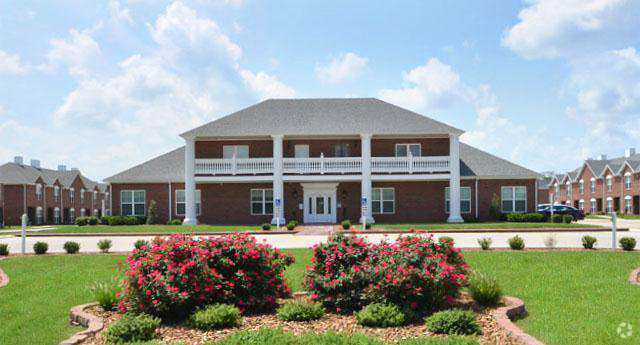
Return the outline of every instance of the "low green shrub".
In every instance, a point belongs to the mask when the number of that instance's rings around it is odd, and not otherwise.
[[[352,224],[350,220],[343,220],[341,223],[343,230],[349,230],[351,228]]]
[[[160,324],[160,319],[146,314],[140,314],[136,315],[130,314],[126,314],[111,324],[107,330],[105,335],[107,342],[118,344],[126,343],[136,341],[142,341],[151,340],[155,337],[156,331]]]
[[[488,237],[483,237],[479,239],[478,238],[478,243],[482,249],[483,250],[489,250],[491,246],[492,242],[492,239]]]
[[[0,256],[8,256],[9,254],[9,248],[7,243],[0,243]]]
[[[263,345],[267,344],[272,345],[299,345],[299,340],[293,333],[285,333],[282,329],[276,328],[262,328],[258,330],[248,330],[235,332],[230,335],[214,342],[210,345]]]
[[[120,281],[115,277],[108,281],[97,281],[92,284],[89,288],[89,290],[92,295],[94,299],[102,309],[106,311],[110,311],[115,309],[118,303],[118,294],[121,290]]]
[[[97,247],[104,253],[108,253],[110,249],[112,246],[112,241],[108,239],[103,239],[99,241],[98,240]]]
[[[494,306],[498,304],[502,296],[502,293],[499,284],[495,278],[487,274],[479,272],[473,272],[468,279],[468,289],[470,294],[474,301],[483,306]]]
[[[167,225],[182,225],[183,222],[182,219],[176,218],[177,219],[173,219],[169,221],[168,221]]]
[[[84,226],[88,225],[88,217],[80,216],[82,217],[77,217],[75,220],[75,225],[80,226]]]
[[[271,224],[267,223],[265,223],[261,225],[262,229],[262,230],[267,231],[271,230]]]
[[[87,220],[88,225],[93,226],[94,226],[98,225],[99,221],[99,219],[97,217],[93,216],[92,217],[88,217]]]
[[[438,238],[438,242],[441,243],[454,243],[454,239],[452,237],[448,236],[442,236]]]
[[[191,315],[188,322],[189,326],[195,328],[203,330],[212,330],[237,327],[240,323],[241,317],[241,312],[237,307],[227,304],[212,304],[202,309],[198,310]]]
[[[74,254],[78,252],[79,252],[80,246],[80,245],[78,242],[68,241],[64,243],[63,247],[67,253],[68,254]]]
[[[513,213],[509,213],[505,216],[508,222],[544,222],[548,220],[545,214],[536,212],[532,213],[521,213],[515,212]]]
[[[437,312],[425,319],[425,323],[428,331],[439,334],[465,335],[480,334],[482,329],[479,325],[473,312],[471,311],[456,309]]]
[[[622,237],[624,238],[620,238],[619,243],[623,250],[628,251],[633,251],[636,246],[636,239],[631,237]]]
[[[140,221],[144,220],[146,221],[146,217],[128,216],[123,216],[117,215],[119,216],[108,216],[102,217],[102,224],[107,225],[113,226],[132,225],[136,225],[143,224],[145,223]]]
[[[523,238],[518,235],[515,236],[508,239],[508,241],[509,245],[512,250],[523,250],[525,247],[525,243]]]
[[[312,303],[301,301],[289,301],[277,309],[277,314],[280,319],[284,321],[307,321],[320,319],[324,315],[325,311],[323,307],[320,303]]]
[[[397,343],[397,345],[481,345],[474,337],[468,336],[449,336],[447,337],[421,337],[402,340]]]
[[[368,305],[360,311],[356,313],[356,321],[361,325],[371,327],[392,327],[399,326],[405,323],[405,316],[401,309],[394,305],[389,305],[377,303]]]
[[[343,333],[338,333],[331,331],[327,332],[315,333],[316,332],[304,334],[299,340],[299,345],[386,345],[384,342],[372,336],[360,333],[347,334]]]
[[[562,218],[563,223],[568,224],[572,223],[574,221],[574,217],[571,215],[564,215]]]
[[[140,249],[144,246],[148,246],[149,244],[149,242],[145,240],[139,239],[141,240],[137,240],[134,244],[135,249]]]
[[[287,225],[287,229],[291,231],[294,230],[297,225],[295,221],[290,221]]]
[[[582,244],[585,249],[594,249],[595,244],[597,243],[597,239],[595,237],[587,235],[586,235],[582,237]]]
[[[365,229],[368,230],[370,230],[372,226],[371,223],[366,223],[365,225]]]
[[[467,214],[463,214],[462,217],[465,223],[478,223],[479,221],[479,219],[474,216]]]
[[[45,254],[48,250],[48,243],[39,241],[33,245],[33,249],[35,253],[35,254],[40,255]]]
[[[563,215],[558,214],[554,214],[551,218],[552,223],[562,223],[563,221]]]

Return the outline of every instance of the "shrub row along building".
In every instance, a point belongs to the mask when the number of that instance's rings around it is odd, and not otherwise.
[[[237,224],[283,223],[292,219],[304,223],[336,223],[344,220],[389,223],[430,222],[462,222],[463,218],[486,220],[492,203],[504,213],[535,211],[538,201],[538,173],[459,142],[461,130],[377,99],[346,99],[277,99],[264,101],[184,133],[185,146],[105,179],[111,185],[113,214],[145,216],[152,200],[156,202],[159,221],[164,222],[176,218],[184,218],[184,223]]]
[[[59,166],[57,170],[41,168],[39,160],[32,160],[30,165],[23,164],[23,157],[15,157],[14,161],[0,166],[0,224],[11,225],[21,225],[21,214],[27,214],[30,223],[35,225],[52,224],[74,223],[76,217],[83,216],[100,216],[108,213],[108,205],[110,204],[109,189],[108,185],[93,181],[83,176],[79,170],[75,169],[67,170],[65,166]]]
[[[634,148],[626,149],[625,156],[611,159],[603,155],[596,159],[588,159],[578,168],[566,174],[554,176],[548,188],[549,200],[555,203],[570,205],[591,214],[617,212],[628,214],[640,214],[640,156]]]

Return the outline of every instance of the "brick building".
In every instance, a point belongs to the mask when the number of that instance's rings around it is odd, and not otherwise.
[[[597,159],[588,159],[578,168],[568,173],[555,176],[548,188],[549,199],[556,203],[566,204],[583,210],[587,213],[601,213],[618,212],[628,214],[640,214],[640,154],[637,154],[635,149],[631,148],[626,151],[624,156],[612,159],[602,156]]]
[[[145,215],[151,200],[156,202],[160,221],[164,222],[174,218],[185,218],[185,224],[257,224],[269,222],[297,220],[303,223],[335,223],[345,220],[387,223],[430,222],[463,222],[463,217],[488,219],[491,201],[495,198],[499,201],[503,212],[533,212],[538,202],[538,174],[532,171],[459,142],[462,131],[440,122],[376,99],[281,99],[262,102],[182,134],[186,145],[106,179],[110,185],[113,195],[111,208],[114,214]]]
[[[32,160],[29,165],[23,163],[23,157],[15,157],[14,161],[0,166],[0,224],[11,225],[21,225],[21,214],[27,214],[30,223],[35,225],[48,224],[62,224],[73,223],[76,217],[93,215],[100,216],[108,211],[109,199],[109,188],[107,184],[98,183],[83,176],[78,169],[67,170],[65,166],[59,166],[57,170],[41,168],[39,160]]]

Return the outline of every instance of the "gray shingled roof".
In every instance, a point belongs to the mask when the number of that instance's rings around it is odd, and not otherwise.
[[[105,179],[109,183],[126,183],[173,182],[184,182],[184,146],[177,149]],[[492,177],[523,178],[525,177],[536,178],[541,175],[536,172],[525,168],[460,142],[461,169],[461,177]]]
[[[358,135],[364,133],[387,135],[417,134],[422,135],[447,134],[451,133],[462,134],[463,131],[427,117],[375,98],[341,98],[337,99],[269,99],[216,120],[182,134],[183,137],[211,138],[283,135]]]
[[[49,185],[53,185],[57,179],[64,188],[69,188],[77,176],[80,176],[87,188],[93,188],[97,183],[81,175],[80,171],[74,170],[69,170],[61,171],[43,168],[36,168],[30,165],[23,164],[23,165],[10,162],[0,166],[0,183],[5,184],[34,184],[41,176],[45,184]]]
[[[605,168],[609,161],[607,160],[586,160],[585,162],[593,171],[593,172],[596,176],[600,176]]]

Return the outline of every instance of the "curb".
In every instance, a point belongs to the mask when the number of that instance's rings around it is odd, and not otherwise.
[[[10,281],[10,280],[8,276],[0,267],[0,288],[1,288],[8,285]],[[6,257],[2,257],[1,259],[0,257],[0,261],[1,261],[7,258]]]
[[[290,234],[294,235],[299,232],[294,230],[292,231],[262,231],[230,232],[180,232],[176,233],[166,232],[159,233],[155,232],[142,232],[120,233],[47,233],[27,234],[27,237],[129,237],[152,236],[169,236],[175,234],[185,234],[193,236],[205,236],[228,235],[239,233],[241,234],[258,235],[277,235]],[[15,237],[19,237],[22,235],[12,235]]]
[[[631,272],[629,279],[629,281],[632,285],[636,285],[640,286],[640,268],[637,269]]]
[[[72,307],[70,313],[70,321],[85,327],[87,327],[87,329],[74,334],[69,338],[60,342],[58,345],[76,345],[81,343],[91,336],[102,330],[104,327],[104,322],[102,318],[95,316],[84,311],[86,308],[97,305],[96,303],[90,303]]]
[[[420,229],[415,229],[414,231],[404,230],[358,230],[354,232],[350,230],[344,231],[338,231],[338,233],[347,234],[351,234],[355,233],[360,234],[402,234],[425,233],[536,233],[559,232],[575,232],[579,233],[588,232],[611,232],[612,228],[586,228],[528,228],[516,228],[494,229],[432,229],[428,230]],[[630,228],[618,228],[617,232],[628,232]]]
[[[546,345],[534,337],[526,333],[512,322],[512,319],[522,316],[526,313],[525,305],[523,301],[515,297],[505,296],[504,299],[506,306],[498,308],[492,312],[492,314],[499,326],[505,330],[509,335],[515,338],[525,345]]]

